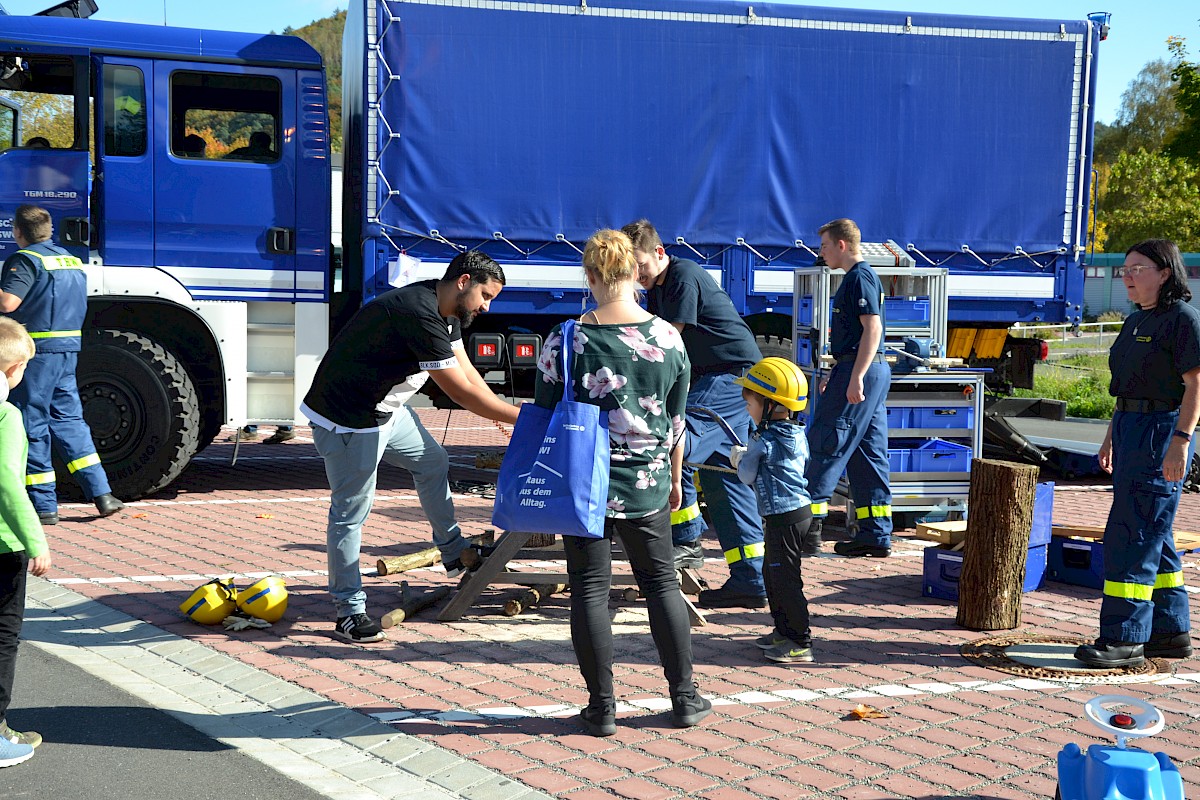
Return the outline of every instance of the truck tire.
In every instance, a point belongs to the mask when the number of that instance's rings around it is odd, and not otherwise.
[[[115,496],[126,501],[151,495],[169,485],[184,469],[197,450],[200,421],[197,395],[188,373],[166,349],[133,332],[109,329],[85,331],[77,376],[83,412]],[[58,484],[62,488],[76,485],[60,466]]]
[[[794,357],[792,340],[781,337],[766,335],[756,335],[755,340],[764,358],[773,357],[781,357],[791,361]]]

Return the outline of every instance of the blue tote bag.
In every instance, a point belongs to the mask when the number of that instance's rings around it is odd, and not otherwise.
[[[570,320],[562,324],[562,356],[563,398],[552,411],[528,402],[521,407],[511,441],[500,467],[492,523],[503,530],[602,538],[609,486],[610,450],[607,414],[602,415],[598,406],[574,401],[571,356],[576,321]]]

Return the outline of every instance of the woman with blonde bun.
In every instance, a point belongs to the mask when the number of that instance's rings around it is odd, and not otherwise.
[[[608,600],[611,584],[611,537],[618,533],[649,610],[651,630],[669,686],[673,723],[680,728],[695,725],[711,712],[711,703],[700,695],[693,680],[689,621],[675,573],[670,514],[680,503],[685,409],[691,367],[678,329],[640,307],[637,265],[629,237],[617,230],[603,229],[588,239],[583,254],[584,272],[597,306],[580,317],[572,343],[572,375],[559,376],[560,352],[564,344],[559,326],[552,329],[539,360],[540,380],[536,381],[535,403],[551,409],[563,395],[563,380],[572,380],[576,399],[597,405],[608,416],[611,450],[610,486],[604,539],[563,537],[572,598],[571,619],[572,641],[589,694],[589,705],[581,712],[582,727],[595,736],[610,736],[616,732],[612,661],[613,649]]]

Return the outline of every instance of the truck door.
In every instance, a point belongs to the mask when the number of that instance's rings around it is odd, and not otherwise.
[[[90,159],[88,150],[89,62],[87,51],[75,48],[54,48],[36,51],[24,46],[19,51],[7,51],[0,43],[0,261],[18,249],[10,230],[13,213],[21,204],[35,204],[48,209],[55,224],[54,240],[85,261],[88,257],[89,224]]]
[[[156,266],[176,276],[198,299],[243,300],[295,299],[295,213],[296,91],[293,71],[162,61],[154,65],[154,98],[167,98],[166,113],[154,115],[154,241]]]
[[[150,137],[153,119],[158,115],[153,103],[147,101],[147,81],[153,70],[152,61],[107,57],[97,61],[98,90],[95,104],[97,164],[92,195],[94,242],[105,264],[147,267],[154,266],[154,162]]]

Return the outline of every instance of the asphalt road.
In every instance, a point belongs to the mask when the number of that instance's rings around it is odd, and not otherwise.
[[[14,699],[7,718],[16,730],[34,729],[46,739],[32,759],[14,767],[0,769],[0,799],[53,798],[60,800],[319,800],[325,796],[285,777],[259,761],[201,733],[182,722],[28,642],[21,643]]]

